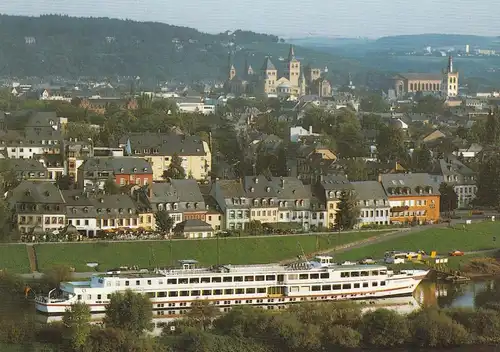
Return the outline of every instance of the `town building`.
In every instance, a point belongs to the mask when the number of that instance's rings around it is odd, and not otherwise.
[[[311,206],[311,196],[310,189],[304,185],[301,181],[293,177],[272,177],[270,181],[271,187],[275,190],[277,197],[278,210],[277,223],[297,223],[303,231],[308,231],[311,227],[311,216],[310,212]]]
[[[78,168],[78,188],[98,188],[103,189],[105,183],[108,179],[112,179],[116,184],[121,186],[130,185],[147,185],[152,183],[153,179],[153,174],[151,166],[144,158],[138,157],[94,157],[85,160],[82,165]]]
[[[9,170],[13,172],[18,180],[45,181],[50,181],[49,173],[46,167],[41,163],[36,160],[32,159],[1,159],[0,164],[3,170]]]
[[[327,175],[321,177],[319,182],[317,186],[322,194],[323,200],[326,205],[327,213],[327,218],[326,227],[331,229],[335,227],[335,222],[336,214],[338,209],[338,205],[342,192],[353,192],[353,187],[345,175]]]
[[[180,223],[174,228],[174,232],[176,235],[191,239],[202,238],[206,238],[213,237],[214,233],[214,230],[211,225],[202,220],[198,219],[189,219],[191,220],[186,220]]]
[[[212,162],[212,156],[208,143],[197,136],[155,133],[131,133],[119,139],[120,146],[128,155],[139,156],[147,160],[151,164],[153,172],[153,180],[157,181],[164,180],[163,175],[165,170],[168,170],[173,156],[176,155],[182,159],[182,166],[185,170],[186,176],[198,180],[204,180],[208,178],[210,174]]]
[[[246,193],[246,196],[250,204],[251,213],[250,221],[258,221],[262,223],[278,223],[278,196],[277,191],[266,177],[261,175],[262,176],[246,176],[244,179],[244,189]]]
[[[55,181],[64,175],[66,175],[66,171],[62,154],[44,154],[42,155],[34,155],[34,160],[38,161],[42,165],[47,169],[47,175],[49,180]]]
[[[381,184],[376,181],[360,181],[356,182],[351,182],[354,191],[354,195],[359,209],[358,227],[362,227],[368,225],[388,225],[390,222],[390,207],[389,200]]]
[[[389,199],[391,223],[410,223],[415,222],[419,224],[435,223],[439,220],[440,214],[440,203],[439,180],[426,173],[402,173],[398,174],[383,174],[379,176],[379,181],[382,185]]]
[[[222,229],[233,230],[244,230],[250,221],[250,202],[245,191],[243,184],[238,180],[217,180],[213,185],[211,193],[221,208],[224,215],[225,223]]]

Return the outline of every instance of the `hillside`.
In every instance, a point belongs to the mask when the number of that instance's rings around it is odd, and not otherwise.
[[[288,45],[275,36],[245,31],[226,32],[215,35],[200,32],[191,28],[172,26],[167,24],[103,18],[78,18],[51,15],[36,17],[10,16],[0,15],[0,77],[38,77],[61,76],[67,78],[90,77],[138,77],[155,81],[176,79],[186,81],[216,79],[224,79],[227,74],[228,53],[232,51],[235,55],[234,61],[237,68],[242,69],[246,56],[256,70],[260,69],[265,57],[269,55],[278,66],[280,57],[287,57]],[[362,68],[355,63],[336,58],[328,54],[298,47],[295,52],[306,62],[310,62],[321,67],[329,66],[333,76],[338,75],[343,79],[347,71],[359,72]]]

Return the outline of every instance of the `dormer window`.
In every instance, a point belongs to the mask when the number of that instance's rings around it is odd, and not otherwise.
[[[133,209],[131,208],[128,209],[129,214],[132,214],[133,213]]]
[[[189,209],[190,207],[190,203],[186,203],[186,209]]]
[[[90,212],[89,211],[88,207],[84,207],[83,211],[86,213]]]
[[[124,172],[124,168],[120,168],[120,172],[123,173]]]
[[[258,206],[259,203],[257,199],[255,199],[254,202],[254,206]]]
[[[73,206],[72,211],[74,214],[77,212],[77,209],[74,207]]]
[[[157,206],[159,211],[163,211],[163,204],[158,204],[158,206]]]
[[[146,172],[147,170],[147,168],[144,168],[143,171]]]
[[[134,167],[133,170],[133,172],[137,172],[137,168]]]
[[[178,203],[174,203],[173,206],[173,208],[174,210],[178,210]]]
[[[122,214],[123,214],[123,208],[119,208],[119,213]]]

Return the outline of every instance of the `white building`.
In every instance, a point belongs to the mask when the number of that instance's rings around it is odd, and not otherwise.
[[[360,181],[358,182],[351,182],[360,212],[358,219],[358,226],[361,227],[369,224],[386,225],[390,224],[390,206],[388,198],[381,184],[376,181]]]
[[[308,130],[307,130],[300,126],[296,126],[294,127],[290,127],[290,141],[294,143],[297,143],[300,139],[302,137],[315,136],[319,136],[319,134],[317,133],[313,133],[312,128],[310,125]]]

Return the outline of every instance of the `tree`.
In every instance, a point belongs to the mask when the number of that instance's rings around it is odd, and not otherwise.
[[[175,153],[172,157],[170,164],[167,170],[165,170],[163,174],[163,178],[168,179],[166,178],[175,179],[185,179],[186,177],[186,172],[183,166],[182,165],[182,159],[176,154]]]
[[[361,99],[360,104],[360,111],[367,112],[376,112],[381,113],[390,111],[389,110],[389,105],[380,94],[370,94],[370,95]]]
[[[406,149],[404,145],[404,136],[402,130],[397,128],[393,126],[389,126],[381,129],[376,141],[377,147],[378,159],[383,162],[404,161],[407,159],[407,154]]]
[[[58,288],[61,282],[67,282],[72,280],[73,276],[73,270],[69,266],[63,265],[55,265],[48,270],[44,274],[44,279],[47,283],[49,287],[54,288]]]
[[[154,216],[155,216],[155,220],[156,226],[161,231],[164,233],[170,233],[171,230],[174,224],[174,219],[170,216],[168,212],[164,210],[160,210],[162,211],[157,211]]]
[[[123,293],[119,292],[112,293],[110,301],[106,306],[106,315],[103,321],[106,327],[121,329],[138,336],[147,330],[151,330],[152,312],[152,304],[148,297],[139,293],[135,293],[130,290],[128,290]]]
[[[209,329],[213,321],[218,314],[218,310],[211,302],[204,300],[199,300],[194,302],[185,317],[188,324],[198,328],[200,330],[204,331]]]
[[[444,101],[439,98],[428,95],[424,96],[418,97],[416,98],[417,104],[414,106],[413,111],[414,113],[431,114],[438,114],[442,115],[444,112]]]
[[[486,122],[485,131],[485,141],[483,141],[489,145],[496,145],[498,142],[500,135],[498,116],[497,112],[494,113],[491,109],[490,111]]]
[[[458,206],[458,197],[454,189],[453,185],[442,182],[439,188],[440,195],[440,210],[443,212],[451,212],[455,210]]]
[[[432,158],[431,153],[426,144],[422,143],[419,148],[415,148],[412,155],[412,159],[413,169],[418,172],[428,172],[431,167]]]
[[[112,195],[121,193],[120,192],[120,188],[115,182],[112,178],[109,178],[105,181],[104,186],[104,193]]]
[[[90,323],[91,319],[91,312],[89,307],[84,303],[77,302],[71,305],[71,308],[66,310],[63,316],[63,323],[65,327],[65,336],[72,348],[76,351],[82,351],[91,332],[91,327]]]
[[[368,170],[366,166],[366,163],[361,159],[347,159],[345,162],[347,177],[350,181],[363,181],[368,180]]]
[[[347,191],[342,191],[339,199],[338,208],[335,219],[335,227],[339,230],[348,230],[353,229],[357,222],[357,219],[359,215],[359,210],[357,206],[356,201],[352,193]]]
[[[257,220],[253,220],[249,222],[247,227],[246,228],[250,234],[254,236],[257,235],[261,235],[263,232],[263,227],[261,222]]]
[[[500,173],[500,156],[496,154],[490,156],[480,164],[477,181],[477,189],[475,203],[480,205],[497,207],[499,205],[500,195],[500,178],[497,177]]]
[[[364,314],[362,325],[362,333],[364,341],[367,345],[380,348],[385,348],[389,349],[405,343],[409,337],[409,329],[405,317],[396,312],[385,309],[377,309],[377,310]]]
[[[57,175],[56,179],[56,183],[57,187],[61,190],[68,190],[74,185],[74,181],[72,177],[69,175]]]

